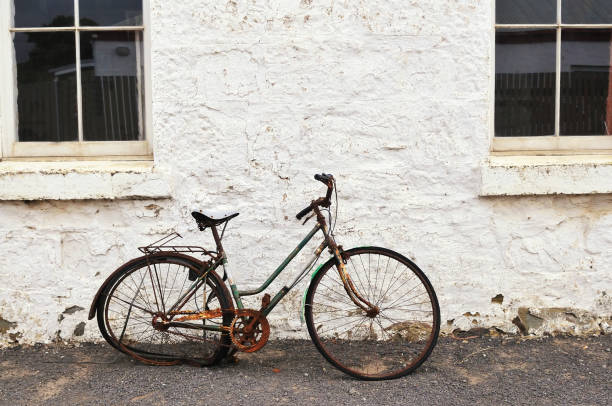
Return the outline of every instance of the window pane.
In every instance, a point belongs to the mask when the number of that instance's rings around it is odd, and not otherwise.
[[[138,26],[142,25],[142,0],[79,0],[80,23],[84,26]]]
[[[55,26],[70,26],[74,25],[74,0],[14,0],[15,12],[15,27],[32,27]]]
[[[53,32],[49,33],[14,33],[14,43],[17,61],[18,125],[18,137],[20,142],[31,141],[73,141],[78,139],[77,116],[75,56],[75,36],[73,32]]]
[[[114,32],[81,32],[81,49],[84,139],[89,141],[134,140],[144,140],[142,128],[143,122],[143,66],[141,32],[118,31]]]
[[[610,97],[610,77],[611,73],[610,64],[612,30],[564,30],[562,34],[562,65],[561,88],[561,135],[610,135],[612,131],[612,101]]]
[[[554,24],[557,20],[556,14],[557,4],[557,0],[497,0],[496,5],[496,23],[501,24]]]
[[[562,19],[563,23],[572,24],[608,24],[612,23],[612,0],[563,0],[562,5]]]
[[[537,136],[554,135],[555,123],[555,80],[556,34],[554,30],[532,30],[506,29],[496,31],[495,121],[495,136],[501,137],[514,136]]]

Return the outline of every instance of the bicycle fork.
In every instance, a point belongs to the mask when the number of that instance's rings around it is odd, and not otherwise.
[[[355,286],[346,269],[345,263],[339,248],[335,246],[334,253],[338,263],[337,268],[345,290],[353,303],[366,312],[367,317],[373,318],[380,313],[380,309],[370,302],[359,293]]]
[[[380,313],[380,309],[370,302],[362,295],[358,291],[346,270],[345,261],[342,255],[341,248],[336,243],[333,238],[329,235],[325,221],[318,208],[315,208],[314,211],[318,218],[322,230],[325,236],[328,246],[337,260],[337,269],[345,290],[353,303],[364,311],[368,317],[373,318]]]

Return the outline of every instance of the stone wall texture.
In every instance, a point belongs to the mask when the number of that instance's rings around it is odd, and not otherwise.
[[[339,205],[337,239],[345,247],[370,244],[392,248],[413,259],[431,279],[440,300],[443,332],[480,327],[539,334],[557,332],[582,333],[611,331],[612,194],[499,197],[480,197],[480,166],[489,156],[492,55],[492,17],[490,0],[249,0],[245,1],[151,0],[152,122],[156,172],[164,174],[172,189],[172,199],[142,200],[53,200],[0,202],[0,344],[101,339],[95,320],[87,323],[87,312],[94,293],[111,271],[139,253],[136,249],[176,229],[188,243],[212,247],[212,238],[199,232],[189,213],[196,208],[236,209],[241,215],[230,222],[224,242],[234,276],[242,287],[258,286],[310,229],[295,220],[295,214],[325,189],[311,178],[317,172],[333,173],[337,177]],[[308,337],[300,319],[300,300],[307,283],[303,281],[270,316],[273,337]],[[274,292],[293,278],[290,271],[270,287]],[[289,268],[295,271],[303,261],[298,261]]]

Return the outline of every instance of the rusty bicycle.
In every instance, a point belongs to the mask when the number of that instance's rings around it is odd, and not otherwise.
[[[96,293],[89,314],[89,319],[96,317],[101,334],[110,345],[144,363],[162,365],[185,363],[211,366],[236,351],[253,352],[263,348],[271,334],[267,317],[284,296],[310,273],[311,281],[304,295],[302,310],[310,336],[316,347],[327,360],[338,369],[356,378],[368,380],[392,379],[406,375],[421,365],[431,353],[437,341],[440,325],[440,312],[435,292],[427,277],[411,260],[389,249],[367,246],[344,250],[335,240],[334,231],[338,200],[335,192],[336,210],[332,220],[332,192],[336,191],[336,181],[331,174],[317,174],[314,178],[327,186],[326,195],[313,201],[295,217],[299,220],[307,216],[304,224],[313,217],[317,224],[259,288],[248,290],[239,290],[229,268],[222,241],[228,221],[237,216],[234,212],[217,213],[193,211],[192,215],[200,230],[210,229],[216,245],[215,251],[198,246],[170,245],[181,235],[173,233],[150,245],[138,248],[144,255],[127,262],[110,275]],[[323,240],[292,283],[285,286],[272,297],[266,292],[258,309],[245,308],[241,298],[262,293],[278,276],[313,237],[320,232]],[[314,268],[326,248],[331,255],[329,260]]]

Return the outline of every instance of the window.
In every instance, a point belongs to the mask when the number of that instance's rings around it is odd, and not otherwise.
[[[495,90],[493,151],[550,151],[599,152],[612,150],[612,73],[611,66],[612,44],[612,0],[497,0],[495,12],[495,65],[494,86]]]
[[[151,151],[147,141],[148,99],[147,83],[148,71],[145,29],[146,8],[142,0],[3,0],[0,9],[2,36],[0,40],[0,67],[2,90],[0,116],[4,123],[4,133],[2,137],[2,153],[3,157],[80,156],[148,156]]]

